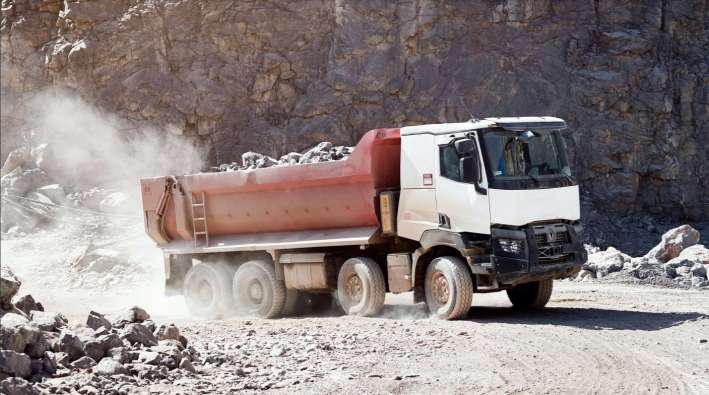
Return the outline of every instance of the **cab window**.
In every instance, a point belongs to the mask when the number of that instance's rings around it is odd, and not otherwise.
[[[448,145],[440,147],[440,175],[449,179],[460,182],[461,181],[460,174],[460,169],[459,164],[460,158],[453,145]]]

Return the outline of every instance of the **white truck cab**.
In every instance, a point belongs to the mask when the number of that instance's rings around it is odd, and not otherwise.
[[[397,235],[420,242],[425,251],[436,245],[448,245],[457,249],[464,256],[476,277],[477,291],[505,289],[540,278],[559,278],[576,274],[587,257],[581,242],[579,188],[571,174],[562,133],[567,126],[562,119],[551,117],[515,117],[511,118],[487,118],[468,122],[405,127],[401,129],[401,185],[397,218]],[[424,290],[419,287],[418,299],[422,300]]]

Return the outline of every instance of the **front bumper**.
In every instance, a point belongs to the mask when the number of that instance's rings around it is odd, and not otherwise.
[[[581,224],[568,222],[564,223],[529,225],[521,228],[503,227],[493,227],[491,231],[491,250],[490,261],[482,265],[488,275],[493,275],[500,286],[512,286],[523,283],[551,278],[556,279],[570,277],[577,274],[587,259],[587,254],[580,239]],[[511,242],[521,246],[515,251],[505,250],[502,246]]]

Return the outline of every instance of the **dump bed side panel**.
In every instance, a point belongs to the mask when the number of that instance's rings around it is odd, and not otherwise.
[[[210,236],[219,236],[267,232],[284,232],[305,230],[368,227],[379,225],[375,207],[375,199],[378,189],[397,189],[399,185],[399,162],[400,140],[398,129],[377,129],[369,132],[362,138],[352,154],[346,160],[290,166],[265,168],[245,171],[193,174],[174,178],[186,196],[185,203],[187,215],[192,216],[190,209],[192,201],[200,201],[204,192],[206,217]],[[146,219],[151,218],[151,212],[157,213],[160,198],[156,196],[160,183],[164,184],[168,177],[142,180]],[[169,240],[186,240],[177,231],[175,199],[167,199],[162,226]],[[145,225],[151,237],[156,233],[155,226],[151,228]],[[193,223],[189,217],[186,223]]]

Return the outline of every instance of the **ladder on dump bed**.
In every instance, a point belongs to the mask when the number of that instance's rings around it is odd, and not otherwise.
[[[199,195],[192,193],[192,201],[191,205],[192,209],[193,236],[194,235],[195,248],[202,247],[209,247],[209,241],[206,206],[206,197],[205,192],[200,192]]]

